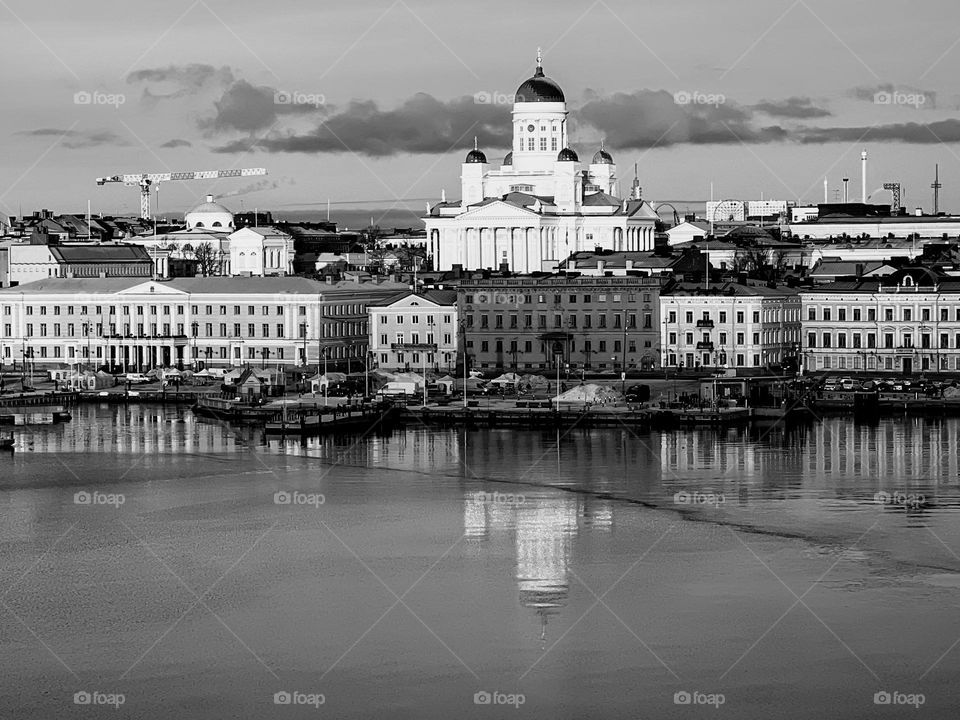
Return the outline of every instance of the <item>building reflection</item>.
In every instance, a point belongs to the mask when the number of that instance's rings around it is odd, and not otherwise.
[[[588,496],[548,490],[522,496],[510,495],[524,488],[488,485],[488,491],[466,491],[464,501],[464,532],[468,538],[485,541],[499,535],[512,536],[515,556],[515,577],[520,605],[534,612],[539,619],[541,640],[546,641],[548,619],[567,605],[570,587],[570,568],[575,540],[580,532],[593,530],[609,532],[613,526],[613,506],[609,501],[592,499]]]
[[[27,425],[14,428],[18,450],[35,453],[104,452],[114,454],[150,454],[181,453],[196,454],[233,452],[245,442],[225,425],[198,421],[186,408],[130,405],[104,405],[82,404],[72,408],[73,418],[70,422],[54,425]]]

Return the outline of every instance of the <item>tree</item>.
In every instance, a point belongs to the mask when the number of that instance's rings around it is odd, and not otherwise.
[[[204,242],[194,246],[193,253],[197,263],[197,268],[202,276],[207,277],[220,274],[222,266],[222,255],[219,250],[215,249],[211,242]]]

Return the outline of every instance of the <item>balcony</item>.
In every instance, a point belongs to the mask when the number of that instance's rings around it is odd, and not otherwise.
[[[696,343],[696,350],[713,351],[714,349],[714,342],[709,342],[702,341]]]
[[[696,328],[714,328],[714,324],[713,320],[707,319],[701,319],[696,322]]]

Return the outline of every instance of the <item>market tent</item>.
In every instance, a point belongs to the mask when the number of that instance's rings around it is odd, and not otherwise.
[[[509,372],[511,373],[506,373],[490,381],[490,385],[506,385],[513,386],[522,381],[521,376],[515,373]]]
[[[544,375],[531,374],[522,377],[521,381],[523,385],[529,384],[534,388],[546,387],[551,383]]]
[[[467,390],[472,392],[481,389],[484,383],[481,379],[474,377],[469,377],[466,381]],[[457,378],[454,383],[455,389],[462,391],[464,387],[465,382],[463,378]]]
[[[456,385],[456,379],[449,374],[439,378],[435,381],[436,385],[441,386],[447,394],[451,393]]]
[[[596,404],[614,403],[622,400],[623,396],[620,392],[612,388],[591,383],[577,386],[553,398],[554,402],[566,403],[587,404],[585,403]]]

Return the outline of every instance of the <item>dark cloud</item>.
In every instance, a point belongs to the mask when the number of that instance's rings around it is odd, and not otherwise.
[[[271,128],[281,115],[323,115],[327,112],[322,102],[323,98],[290,93],[265,86],[254,86],[243,79],[232,84],[215,103],[216,113],[213,117],[201,121],[201,128],[213,132],[237,131],[250,133]],[[306,102],[309,98],[313,102]]]
[[[260,191],[277,189],[286,186],[296,185],[295,180],[289,177],[282,177],[276,180],[264,179],[250,183],[233,190],[218,195],[219,198],[233,197],[245,195]]]
[[[618,93],[605,98],[593,97],[576,113],[579,119],[598,130],[610,146],[622,149],[642,149],[683,144],[763,143],[780,141],[787,138],[787,132],[781,127],[757,127],[751,122],[753,113],[749,109],[730,102],[721,95],[708,95],[700,93],[669,93],[665,91],[642,90],[631,93]]]
[[[444,153],[470,144],[475,135],[483,148],[509,148],[513,139],[508,107],[478,102],[471,95],[444,102],[422,92],[407,100],[394,110],[381,110],[374,101],[353,101],[340,111],[334,112],[308,132],[271,135],[262,139],[236,140],[215,148],[216,152],[231,153],[257,149],[273,152],[335,153],[352,152],[373,156],[386,156],[402,153]],[[265,108],[249,129],[254,130],[270,125],[264,121],[268,115]],[[227,108],[218,105],[219,117],[225,116]],[[245,106],[248,112],[252,105],[248,102]]]
[[[834,142],[897,142],[918,144],[960,143],[960,120],[950,119],[931,123],[908,123],[890,124],[872,127],[851,127],[805,128],[798,138],[802,144],[818,144]]]
[[[82,131],[51,128],[40,128],[35,130],[21,131],[15,134],[30,137],[60,137],[64,138],[61,144],[64,148],[77,149],[105,146],[128,146],[130,143],[110,130],[88,130]]]
[[[160,145],[161,148],[169,148],[188,147],[192,147],[192,143],[184,139],[174,138]]]
[[[848,91],[848,96],[857,100],[879,104],[910,104],[927,109],[937,109],[937,92],[929,91],[907,85],[896,85],[891,82],[870,86],[857,86]],[[896,94],[903,96],[923,97],[921,102],[904,102],[909,98],[903,98],[904,101],[895,103],[891,101]],[[891,102],[885,102],[885,96],[890,97]]]
[[[812,99],[807,97],[791,97],[784,100],[776,101],[763,101],[753,106],[753,110],[770,116],[794,119],[807,119],[825,117],[832,115],[830,111],[814,105]]]

